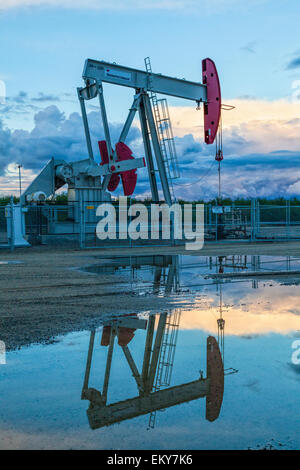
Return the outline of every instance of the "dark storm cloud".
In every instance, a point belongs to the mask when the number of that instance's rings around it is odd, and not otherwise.
[[[67,118],[56,106],[52,105],[36,113],[34,117],[35,126],[32,131],[17,130],[13,131],[0,127],[0,170],[2,175],[8,164],[13,163],[21,163],[24,168],[36,171],[40,170],[50,158],[54,157],[60,159],[71,161],[86,158],[87,154],[86,145],[81,116],[77,113],[73,113]],[[88,115],[90,123],[91,135],[94,145],[95,159],[100,159],[97,141],[104,138],[103,131],[99,124],[99,113],[92,112]],[[117,141],[122,128],[121,124],[116,124],[111,126],[111,133],[113,141]],[[128,142],[135,140],[139,137],[139,130],[133,127],[130,132],[128,138]]]

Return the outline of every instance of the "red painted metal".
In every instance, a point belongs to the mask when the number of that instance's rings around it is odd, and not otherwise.
[[[101,165],[107,164],[109,163],[109,159],[107,149],[106,141],[104,140],[102,141],[98,141],[99,148],[101,157]],[[116,190],[120,181],[120,176],[118,173],[114,173],[113,175],[112,173],[110,180],[108,184],[107,189],[112,192]]]
[[[125,346],[133,339],[135,330],[136,329],[124,327],[120,327],[118,330],[118,344],[121,346]],[[111,330],[111,326],[104,326],[103,328],[101,340],[101,346],[108,346],[110,342]]]
[[[127,346],[134,336],[135,329],[132,328],[120,327],[118,331],[118,344],[121,346]]]
[[[210,336],[207,339],[207,377],[210,381],[209,386],[209,390],[206,399],[206,419],[211,422],[217,419],[219,415],[221,408],[223,399],[224,389],[224,368],[221,354],[218,343],[214,337]]]
[[[120,176],[122,180],[123,190],[125,196],[129,196],[133,193],[136,186],[137,180],[137,173],[136,169],[126,171],[112,174],[107,189],[112,192],[116,190],[120,181]],[[134,159],[131,149],[123,142],[118,142],[116,145],[117,160],[116,163],[122,161]],[[98,142],[101,158],[101,165],[108,164],[109,162],[109,157],[108,155],[106,141],[104,140]],[[114,164],[111,168],[114,171],[116,167]]]
[[[137,173],[136,169],[125,171],[126,172],[121,172],[121,176],[124,193],[125,196],[129,196],[133,194],[137,181]],[[116,145],[116,150],[118,158],[118,161],[130,160],[134,159],[131,149],[123,142],[118,142]]]
[[[207,58],[202,61],[202,78],[203,82],[207,87],[207,103],[204,103],[204,137],[206,144],[213,144],[218,128],[220,119],[221,107],[221,95],[220,84],[218,75],[216,67],[214,63],[211,59]]]
[[[111,326],[104,326],[103,328],[101,340],[101,346],[108,346],[110,341],[111,331]]]

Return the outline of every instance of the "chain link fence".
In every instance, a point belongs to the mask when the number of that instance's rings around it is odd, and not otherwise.
[[[133,239],[127,235],[128,225],[137,217],[128,215],[128,210],[135,202],[128,201],[128,206],[120,211],[118,201],[112,203],[116,213],[116,239],[102,239],[97,236],[96,228],[101,218],[97,213],[97,207],[103,203],[93,202],[74,201],[66,205],[45,204],[37,205],[29,205],[23,208],[25,221],[25,236],[31,244],[48,243],[61,244],[65,242],[73,242],[74,246],[82,248],[93,248],[110,246],[125,247],[149,245],[154,246],[171,246],[185,243],[186,239],[178,240],[174,234],[174,218],[167,222],[161,218],[158,228],[153,226],[150,217],[150,209],[147,226],[138,228],[142,233],[142,238]],[[300,239],[300,203],[288,201],[281,205],[260,204],[258,200],[252,199],[251,204],[215,206],[211,204],[204,204],[204,241],[226,241],[243,240],[247,241],[280,240],[295,240]],[[12,247],[12,240],[8,235],[13,228],[9,232],[8,225],[12,222],[9,216],[10,204],[0,205],[0,247]],[[196,231],[196,221],[194,216],[192,230]],[[169,233],[168,239],[163,238],[162,233]],[[153,233],[156,229],[156,238],[153,238]],[[144,205],[149,209],[150,203]]]
[[[6,209],[4,205],[0,205],[0,245],[3,246],[7,246],[9,242],[8,238],[7,227]]]

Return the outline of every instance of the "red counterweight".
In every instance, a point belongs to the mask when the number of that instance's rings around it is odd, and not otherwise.
[[[123,187],[124,195],[128,196],[132,195],[136,186],[137,180],[137,173],[136,168],[132,170],[125,171],[118,173],[114,173],[111,175],[109,183],[107,189],[112,192],[116,190],[119,184],[121,177]],[[116,145],[117,162],[134,159],[131,149],[123,142],[118,142]],[[104,140],[98,142],[101,158],[101,165],[108,164],[109,160],[107,149],[106,141]]]
[[[137,181],[137,169],[126,171],[121,173],[121,176],[124,193],[125,196],[129,196],[133,194]],[[130,160],[134,159],[131,149],[123,142],[118,142],[116,145],[116,152],[118,157],[118,161]]]
[[[221,93],[219,79],[216,67],[214,63],[211,59],[207,58],[202,61],[202,78],[203,82],[207,87],[207,101],[204,105],[204,137],[206,144],[211,144],[214,142],[217,132],[219,124],[221,111]]]
[[[104,140],[102,141],[98,141],[99,148],[101,159],[101,165],[107,164],[109,163],[109,159],[107,149],[106,141]],[[111,192],[115,191],[120,181],[120,175],[117,173],[113,173],[115,174],[112,174],[108,184],[107,189]]]

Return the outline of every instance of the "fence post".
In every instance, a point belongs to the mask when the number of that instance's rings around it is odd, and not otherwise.
[[[84,240],[85,229],[84,210],[85,210],[84,205],[84,201],[82,200],[82,196],[81,191],[79,191],[80,199],[79,204],[80,208],[79,227],[79,243],[80,249],[83,249],[84,248],[84,244],[85,238]]]
[[[260,232],[260,206],[259,201],[256,200],[256,229],[255,238]]]
[[[11,196],[10,201],[10,233],[11,237],[10,238],[10,250],[13,251],[14,251],[15,238],[14,227],[14,205],[13,196]]]
[[[251,199],[251,241],[255,241],[256,237],[256,209],[257,211],[256,203],[256,199],[252,198]]]
[[[286,200],[286,235],[289,240],[290,236],[290,199]]]

